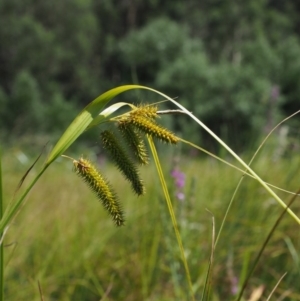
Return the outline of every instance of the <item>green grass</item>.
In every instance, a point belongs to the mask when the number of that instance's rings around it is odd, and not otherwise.
[[[142,176],[146,184],[147,194],[143,197],[136,197],[128,184],[114,167],[107,163],[104,167],[106,176],[115,187],[125,210],[126,226],[118,229],[92,193],[72,171],[72,163],[68,160],[61,160],[50,167],[29,195],[29,199],[11,225],[5,240],[5,300],[40,300],[38,281],[41,286],[45,300],[124,300],[128,301],[143,300],[188,300],[188,286],[176,240],[159,182],[153,164],[142,168]],[[180,167],[187,177],[185,189],[186,198],[184,202],[173,200],[195,291],[196,301],[201,299],[210,256],[212,229],[211,216],[206,210],[213,212],[218,230],[232,195],[241,175],[236,171],[211,159],[186,160],[181,158]],[[245,178],[234,202],[215,252],[213,272],[212,300],[234,300],[231,290],[232,280],[242,281],[244,276],[276,220],[283,210],[254,179]],[[300,268],[299,263],[300,233],[298,224],[287,213],[267,246],[245,293],[245,301],[260,284],[265,286],[264,297],[268,296],[284,272],[289,272],[273,295],[275,301],[287,293],[286,300],[300,300]],[[296,167],[300,165],[297,156],[275,162],[266,154],[259,157],[252,167],[264,180],[281,187],[295,191],[300,188]],[[23,166],[7,152],[3,160],[4,199],[11,199],[19,180],[29,166]],[[172,192],[172,180],[169,174],[172,163],[170,159],[164,158],[164,170]],[[299,217],[300,205],[298,200],[291,206]],[[280,197],[287,201],[290,196],[279,192]]]

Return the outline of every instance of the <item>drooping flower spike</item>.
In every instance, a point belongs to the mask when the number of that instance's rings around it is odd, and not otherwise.
[[[109,184],[103,177],[97,169],[93,166],[91,162],[86,159],[80,158],[78,161],[76,160],[73,161],[74,169],[77,175],[85,181],[89,187],[96,195],[102,203],[104,207],[110,214],[114,222],[118,227],[124,225],[124,217],[122,209],[116,195],[113,191]]]

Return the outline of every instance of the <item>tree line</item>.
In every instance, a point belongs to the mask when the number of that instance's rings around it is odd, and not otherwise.
[[[39,132],[54,135],[61,132],[84,105],[106,90],[122,84],[137,83],[150,86],[178,99],[182,104],[192,111],[217,133],[239,146],[247,145],[255,133],[270,130],[279,120],[299,109],[300,75],[300,17],[300,4],[296,1],[264,0],[202,0],[173,1],[153,0],[56,0],[49,1],[36,0],[0,0],[0,133],[1,139]],[[206,142],[205,135],[186,119],[182,118],[173,122],[173,128],[197,142]]]

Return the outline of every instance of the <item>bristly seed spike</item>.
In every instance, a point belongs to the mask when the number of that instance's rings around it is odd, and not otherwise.
[[[148,105],[140,104],[137,108],[131,111],[130,114],[131,117],[136,116],[141,116],[146,118],[153,119],[157,118],[159,117],[158,113],[157,115],[158,107],[153,105]]]
[[[130,181],[133,189],[139,196],[145,193],[145,188],[143,183],[139,176],[138,170],[135,165],[130,159],[128,155],[120,144],[117,140],[114,133],[110,131],[106,130],[100,134],[103,146],[109,153],[121,172],[122,172],[126,179]]]
[[[143,138],[139,132],[129,123],[126,121],[119,121],[118,124],[118,129],[123,137],[128,146],[132,152],[134,156],[138,161],[140,164],[145,165],[149,163],[149,158],[145,143],[144,142]]]
[[[179,140],[179,138],[170,131],[165,128],[162,127],[148,118],[146,118],[142,116],[130,116],[130,118],[129,123],[136,127],[139,130],[149,135],[162,141],[167,143],[176,144]]]
[[[104,207],[110,214],[114,222],[117,226],[121,226],[125,223],[123,212],[119,202],[116,195],[112,190],[109,184],[102,176],[98,170],[93,166],[91,162],[86,159],[80,158],[78,161],[76,160],[73,161],[74,169],[76,173],[81,178],[82,178],[101,201]]]

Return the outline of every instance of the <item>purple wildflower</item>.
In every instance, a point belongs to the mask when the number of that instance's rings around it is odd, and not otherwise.
[[[236,295],[238,292],[238,280],[236,276],[234,276],[231,280],[231,293],[232,295]]]
[[[176,195],[177,199],[181,201],[183,201],[185,198],[185,196],[183,192],[177,192]]]
[[[183,189],[185,185],[185,174],[179,170],[179,169],[175,167],[171,172],[171,176],[173,177],[175,181],[176,191],[176,195],[177,199],[182,200],[184,200],[185,196],[183,190]]]

